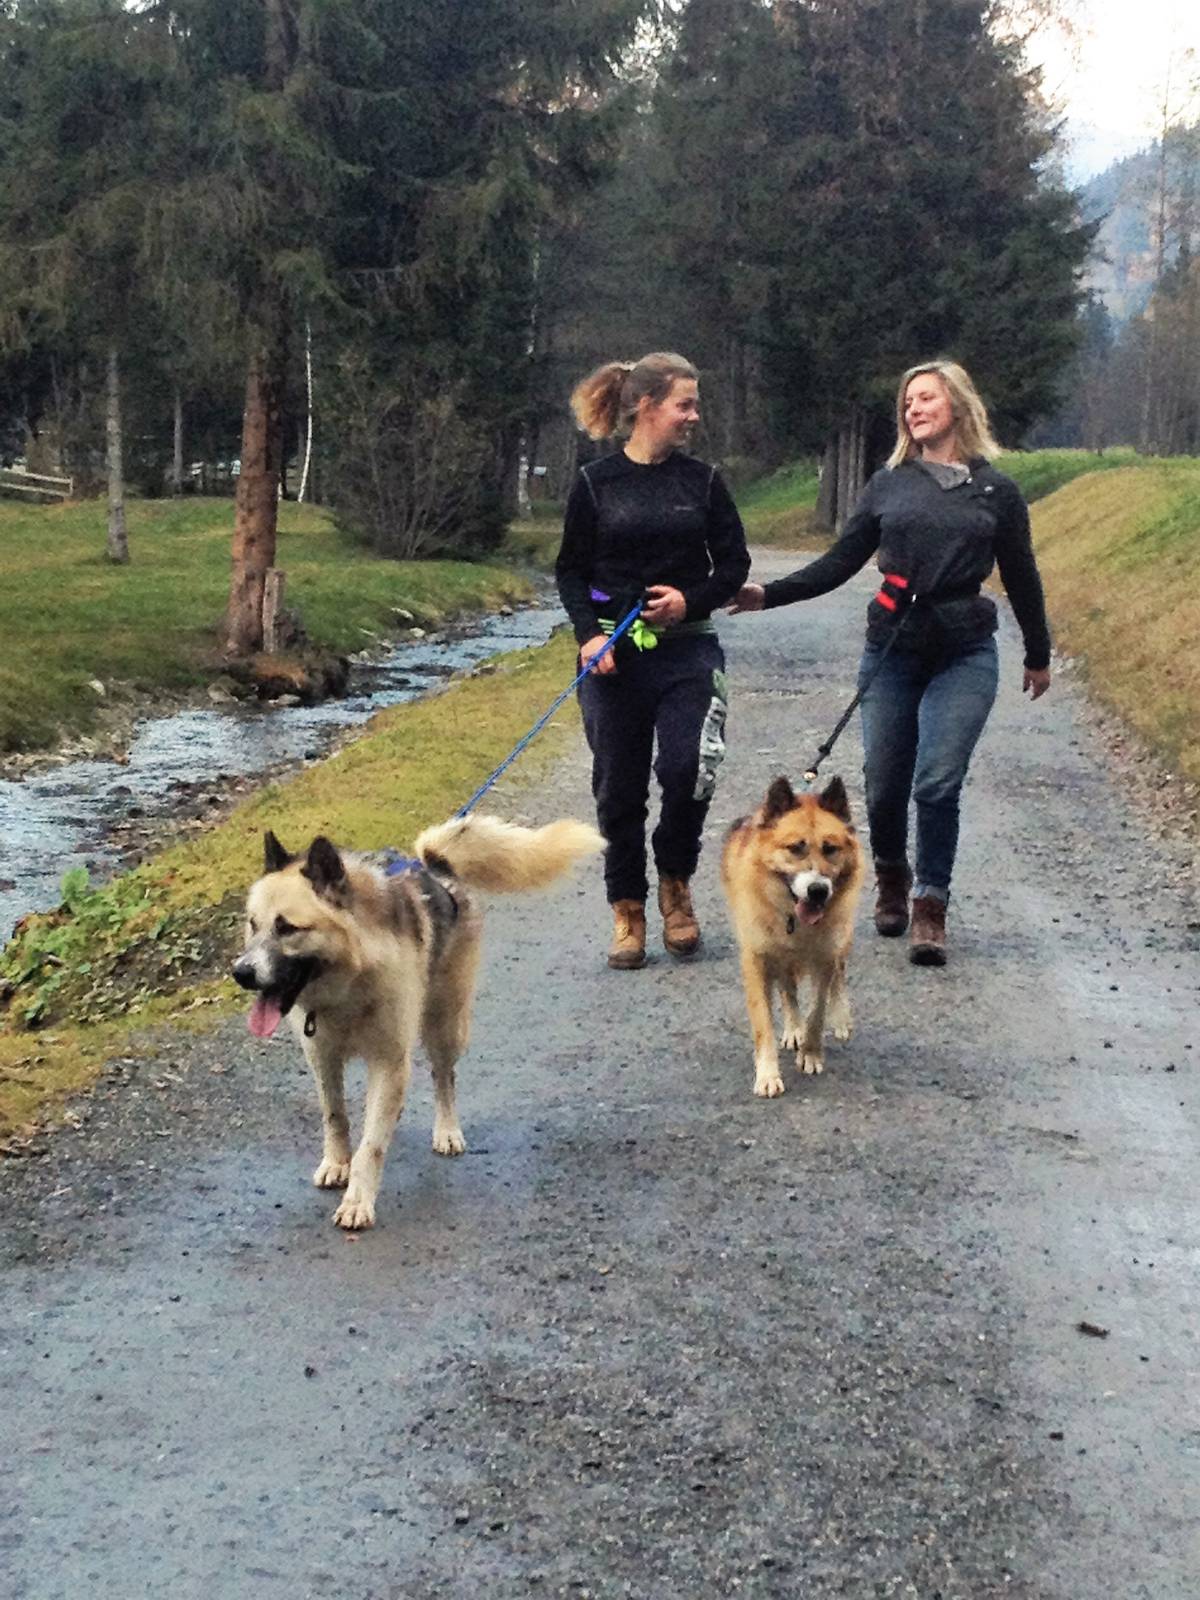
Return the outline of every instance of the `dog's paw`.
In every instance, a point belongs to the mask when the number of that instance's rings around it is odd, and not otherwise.
[[[810,1075],[822,1074],[824,1067],[823,1060],[820,1055],[806,1052],[800,1058],[798,1062],[799,1069],[803,1074]]]
[[[465,1139],[459,1127],[435,1128],[432,1139],[433,1152],[446,1156],[458,1156],[466,1151]]]
[[[798,1023],[795,1027],[786,1027],[780,1037],[780,1047],[786,1050],[797,1052],[801,1050],[803,1039],[803,1029]]]
[[[350,1192],[345,1197],[333,1215],[333,1222],[347,1231],[362,1231],[373,1227],[375,1219],[374,1202],[361,1195],[356,1195]]]
[[[756,1097],[773,1098],[782,1095],[785,1091],[785,1086],[781,1076],[777,1073],[771,1074],[756,1076],[753,1091]]]
[[[844,1042],[852,1038],[853,1026],[850,1019],[836,1021],[831,1030],[832,1036],[836,1041]]]
[[[334,1160],[324,1157],[313,1175],[312,1183],[319,1188],[345,1188],[349,1181],[350,1167],[350,1159],[348,1155],[344,1160]]]

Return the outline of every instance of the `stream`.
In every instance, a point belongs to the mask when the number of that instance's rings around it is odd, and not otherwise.
[[[62,875],[72,867],[85,866],[94,882],[104,880],[118,868],[125,852],[113,834],[131,821],[169,817],[204,784],[218,791],[238,780],[323,756],[345,730],[363,723],[381,709],[438,692],[450,677],[491,657],[545,643],[564,617],[558,606],[538,605],[509,614],[484,617],[420,639],[399,642],[380,658],[354,660],[348,695],[311,707],[282,707],[253,702],[189,709],[137,723],[125,762],[92,758],[67,761],[15,780],[0,780],[0,942],[7,939],[15,922],[27,912],[49,909],[59,902]]]

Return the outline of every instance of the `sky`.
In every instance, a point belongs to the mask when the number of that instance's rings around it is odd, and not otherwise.
[[[1200,3],[1180,4],[1178,0],[1074,0],[1074,40],[1068,39],[1062,30],[1043,27],[1030,43],[1029,56],[1044,68],[1046,89],[1059,101],[1067,119],[1069,177],[1078,182],[1152,142],[1161,118],[1163,86],[1170,63],[1175,83],[1200,78]]]

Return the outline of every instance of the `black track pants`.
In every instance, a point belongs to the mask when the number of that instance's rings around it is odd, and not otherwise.
[[[578,690],[586,734],[593,756],[593,789],[600,830],[608,841],[604,872],[608,901],[647,899],[645,832],[651,765],[662,789],[661,813],[651,841],[658,874],[690,879],[697,865],[705,820],[723,753],[726,700],[723,651],[715,634],[706,634],[661,641],[653,651],[623,651],[616,675],[588,674]]]

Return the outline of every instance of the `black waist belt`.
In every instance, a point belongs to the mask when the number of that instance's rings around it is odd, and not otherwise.
[[[886,573],[875,600],[888,611],[896,612],[911,605],[934,606],[944,603],[977,596],[980,592],[980,585],[975,583],[918,595],[912,594],[909,580],[898,574]]]

